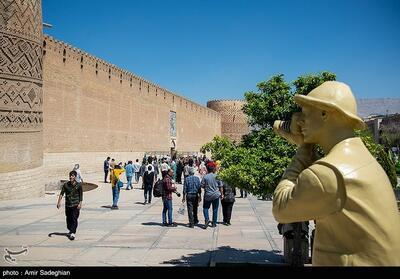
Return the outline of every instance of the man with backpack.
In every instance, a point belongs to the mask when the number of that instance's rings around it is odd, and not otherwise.
[[[155,176],[154,174],[153,167],[151,164],[149,164],[143,176],[144,192],[144,200],[145,198],[144,204],[148,203],[150,204],[151,203],[152,191],[153,184]]]
[[[169,169],[162,181],[163,189],[163,193],[162,198],[163,202],[162,221],[164,226],[174,227],[178,226],[176,225],[177,224],[172,222],[172,213],[173,209],[172,204],[172,192],[176,192],[177,188],[173,185],[172,181],[173,171],[172,169]],[[167,221],[167,211],[168,213],[168,224]]]
[[[159,179],[155,182],[153,190],[153,196],[156,197],[162,197],[163,195],[164,190],[163,189],[163,180]]]

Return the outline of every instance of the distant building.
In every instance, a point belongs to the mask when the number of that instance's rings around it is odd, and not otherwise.
[[[375,142],[380,143],[380,137],[382,129],[382,127],[392,125],[400,127],[400,113],[385,116],[381,115],[374,115],[367,117],[364,118],[364,121],[369,129],[373,135]]]

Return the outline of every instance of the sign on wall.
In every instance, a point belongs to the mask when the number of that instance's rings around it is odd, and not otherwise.
[[[172,111],[170,111],[170,135],[171,137],[175,137],[177,136],[176,127],[176,112]]]

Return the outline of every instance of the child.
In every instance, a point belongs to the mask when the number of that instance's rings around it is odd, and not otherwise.
[[[70,241],[75,239],[76,230],[78,225],[78,219],[80,211],[82,205],[83,195],[82,184],[76,181],[77,172],[72,170],[69,174],[69,181],[65,183],[62,187],[57,204],[57,209],[61,208],[60,207],[61,201],[64,194],[66,195],[65,200],[65,211],[66,217],[67,227],[69,231],[69,237]]]

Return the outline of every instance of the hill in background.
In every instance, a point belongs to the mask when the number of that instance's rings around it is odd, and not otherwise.
[[[400,98],[379,98],[377,99],[359,99],[357,100],[358,110],[358,115],[361,117],[366,117],[370,115],[382,115],[400,113]]]

